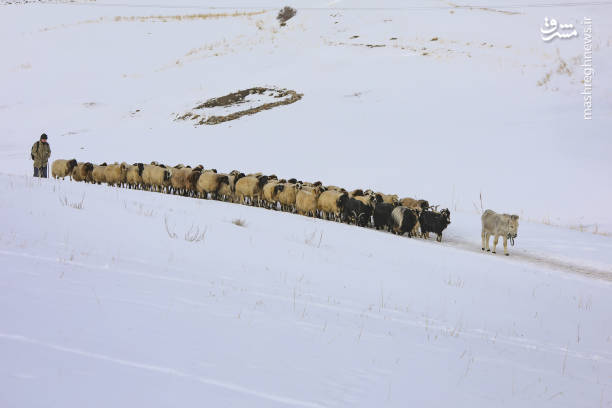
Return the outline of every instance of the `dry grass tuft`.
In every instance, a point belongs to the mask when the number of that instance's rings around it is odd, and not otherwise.
[[[59,197],[60,205],[70,207],[76,209],[83,209],[83,205],[85,196],[84,192],[83,195],[80,201],[78,202],[69,202],[67,197],[65,194],[63,197]]]
[[[191,242],[199,242],[204,241],[206,234],[207,230],[206,226],[201,232],[199,227],[192,224],[192,225],[188,231],[186,232],[184,237],[186,241]]]
[[[474,203],[473,201],[473,205],[477,214],[482,214],[484,213],[484,209],[482,192],[480,192],[479,196],[480,204],[480,208],[475,201]]]
[[[126,17],[122,16],[116,16],[112,21],[119,22],[157,22],[180,21],[202,20],[234,17],[253,16],[265,13],[263,9],[262,11],[247,12],[221,13],[205,13],[182,15],[174,15],[164,16],[160,15],[154,16],[130,16]]]
[[[483,11],[499,13],[507,15],[515,15],[524,14],[520,12],[507,11],[484,7],[464,6],[455,4],[450,2],[446,3],[454,8],[461,9],[478,10]]]
[[[551,71],[547,73],[546,73],[544,77],[540,80],[536,82],[537,86],[542,86],[548,83],[550,80],[552,73],[552,71]]]
[[[263,10],[261,11],[244,12],[222,13],[205,13],[182,15],[172,15],[164,16],[160,15],[154,16],[127,16],[101,17],[97,19],[81,21],[73,24],[64,24],[57,26],[44,28],[40,30],[42,32],[77,26],[87,24],[97,24],[105,22],[163,22],[188,21],[214,19],[237,17],[247,17],[264,14],[267,11]]]
[[[244,227],[246,227],[246,221],[243,219],[237,218],[239,219],[236,219],[232,220],[232,223],[237,226]]]
[[[177,235],[170,227],[168,221],[168,217],[166,216],[164,216],[164,223],[166,231],[168,235],[171,239],[175,239],[177,236]]]

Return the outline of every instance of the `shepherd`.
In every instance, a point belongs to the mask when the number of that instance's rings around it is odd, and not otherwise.
[[[51,150],[49,145],[47,142],[47,136],[44,132],[40,137],[39,141],[34,143],[31,149],[31,157],[34,162],[34,177],[38,177],[47,178],[48,161],[51,154]]]

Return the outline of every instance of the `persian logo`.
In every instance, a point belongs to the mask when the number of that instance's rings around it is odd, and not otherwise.
[[[574,28],[574,24],[558,24],[557,19],[550,19],[550,21],[548,17],[545,17],[544,22],[545,20],[544,27],[540,29],[542,40],[546,42],[552,41],[555,38],[563,39],[567,39],[578,36],[577,32]],[[558,32],[562,30],[572,30],[571,32],[567,33]]]

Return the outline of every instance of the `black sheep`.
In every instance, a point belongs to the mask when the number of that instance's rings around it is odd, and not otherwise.
[[[438,234],[436,240],[441,243],[442,237],[442,233],[445,228],[451,223],[450,218],[450,212],[448,209],[444,209],[439,213],[427,210],[422,212],[419,218],[420,225],[422,236],[427,240],[430,232]]]
[[[375,207],[373,212],[374,226],[377,230],[381,229],[389,229],[391,226],[391,214],[396,205],[388,203],[378,203]]]
[[[367,226],[370,220],[372,213],[372,208],[360,201],[354,198],[349,198],[344,207],[343,210],[344,219],[349,223],[353,222],[357,225],[362,226]]]

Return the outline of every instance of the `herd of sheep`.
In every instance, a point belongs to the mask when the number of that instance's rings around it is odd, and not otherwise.
[[[205,170],[201,165],[194,167],[179,165],[171,167],[154,162],[150,164],[136,163],[132,165],[122,163],[94,165],[88,162],[79,162],[73,160],[55,160],[52,164],[52,177],[59,178],[69,177],[74,180],[100,184],[174,194],[190,197],[205,198],[245,204],[347,223],[389,231],[395,234],[428,238],[430,233],[437,233],[437,240],[441,242],[443,230],[450,224],[450,213],[447,208],[437,212],[427,201],[407,197],[401,199],[397,196],[361,189],[349,191],[337,186],[325,186],[320,182],[304,182],[293,179],[278,179],[276,175],[247,174],[234,170],[226,174],[218,172],[214,169]]]

